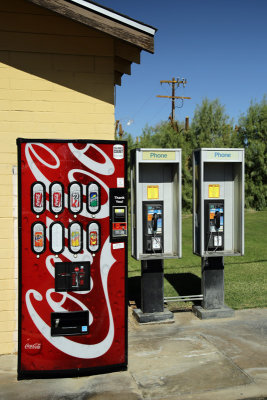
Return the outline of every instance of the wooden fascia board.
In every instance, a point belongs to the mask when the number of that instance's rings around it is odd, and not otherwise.
[[[55,12],[61,15],[100,31],[138,47],[142,50],[145,50],[151,53],[154,53],[154,39],[152,35],[147,34],[101,15],[95,13],[89,10],[63,0],[28,0],[28,1]]]

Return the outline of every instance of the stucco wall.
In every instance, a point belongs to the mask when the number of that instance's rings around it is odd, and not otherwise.
[[[39,138],[71,138],[114,139],[114,44],[112,38],[33,5],[23,0],[13,0],[9,2],[0,0],[0,354],[16,352],[17,346],[17,265],[16,220],[16,171],[17,155],[16,137]]]

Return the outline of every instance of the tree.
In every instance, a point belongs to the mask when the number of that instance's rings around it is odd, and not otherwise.
[[[164,121],[153,127],[146,126],[140,139],[139,143],[140,147],[163,148],[182,148],[182,203],[183,211],[191,211],[192,207],[192,183],[191,158],[192,148],[191,150],[190,135],[189,131],[185,131],[182,126],[182,123],[176,122],[174,128],[168,121]]]
[[[267,208],[267,104],[265,96],[260,103],[252,103],[246,115],[241,117],[239,121],[239,126],[236,130],[218,99],[211,101],[207,99],[203,100],[202,104],[197,106],[193,118],[191,128],[187,131],[183,129],[182,124],[178,122],[172,125],[167,121],[159,123],[153,127],[147,125],[144,129],[138,144],[134,140],[130,134],[125,133],[123,139],[128,141],[128,151],[137,147],[150,148],[182,148],[182,201],[183,211],[192,211],[192,151],[197,148],[204,147],[231,147],[246,147],[245,155],[246,169],[245,170],[246,206],[260,210]]]
[[[201,105],[197,105],[192,122],[191,131],[192,149],[202,147],[231,147],[231,146],[235,132],[233,129],[233,123],[229,119],[228,115],[225,114],[224,106],[221,105],[218,99],[211,101],[205,98]]]
[[[251,103],[246,115],[241,116],[239,120],[238,136],[240,144],[245,147],[245,179],[246,201],[246,207],[254,208],[260,210],[267,208],[267,106],[266,97],[259,103]]]

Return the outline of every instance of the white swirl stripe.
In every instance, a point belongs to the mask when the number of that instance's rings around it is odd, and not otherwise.
[[[31,301],[32,295],[36,301],[45,301],[40,293],[34,289],[29,289],[25,296],[27,309],[32,320],[35,325],[48,342],[64,353],[75,358],[87,359],[91,359],[99,357],[105,354],[110,348],[114,339],[114,323],[108,291],[108,279],[109,271],[116,261],[112,256],[110,240],[108,236],[101,250],[100,259],[100,278],[107,307],[109,327],[106,337],[100,342],[92,345],[77,343],[65,337],[51,337],[51,327],[45,323],[36,310]],[[47,146],[41,143],[27,143],[25,147],[25,153],[28,165],[35,179],[44,183],[48,192],[51,183],[39,169],[33,160],[32,154],[38,159],[40,163],[51,169],[56,169],[60,167],[60,160],[54,151]],[[72,144],[68,144],[70,150],[75,157],[87,168],[95,171],[99,174],[106,175],[112,175],[115,169],[113,163],[103,150],[92,144],[88,144],[81,150],[76,149]],[[55,291],[52,287],[46,291],[46,300],[51,309],[57,312],[68,311],[62,306],[67,298],[76,303],[79,308],[89,311],[89,326],[93,321],[93,315],[83,302],[67,293],[62,294],[62,299],[57,302],[53,300],[51,296]],[[55,270],[52,262],[62,262],[61,255],[70,261],[73,261],[73,255],[66,246],[63,253],[57,257],[50,255],[46,257],[46,268],[53,278],[55,277]],[[108,195],[109,193],[109,188],[102,180],[90,172],[80,169],[73,169],[68,172],[68,178],[69,182],[74,181],[74,173],[80,173],[89,176],[99,183]],[[106,163],[99,163],[89,158],[85,153],[91,146],[104,157]],[[94,259],[91,254],[84,245],[84,252],[78,254],[74,261],[88,261],[92,264]],[[35,146],[45,149],[55,160],[55,164],[49,164],[39,155]],[[109,195],[107,202],[103,204],[96,218],[106,218],[109,214]],[[49,235],[49,227],[53,220],[47,216],[46,220],[47,228],[47,239],[50,240]],[[90,290],[77,293],[80,295],[87,295],[92,289],[94,284],[91,278],[91,283]],[[85,210],[80,215],[89,218],[90,214]],[[65,207],[67,207],[67,196],[65,193],[64,198]],[[86,243],[86,233],[83,229],[83,235],[84,243]],[[64,235],[67,239],[67,228],[65,226]],[[85,185],[83,185],[83,192],[85,193]]]
[[[110,159],[105,153],[104,151],[97,146],[93,144],[87,144],[84,149],[80,150],[81,149],[76,149],[74,145],[70,142],[69,147],[69,148],[73,155],[83,164],[89,169],[96,171],[102,175],[111,175],[113,174],[115,169],[114,165]],[[99,163],[93,160],[84,154],[89,148],[90,147],[94,148],[95,151],[100,153],[104,158],[105,159],[105,163]]]
[[[108,292],[107,284],[109,271],[116,260],[113,257],[111,253],[111,246],[108,238],[103,246],[103,250],[101,254],[100,265],[100,270],[104,293],[108,309],[109,321],[109,330],[106,337],[100,343],[89,345],[74,342],[64,337],[51,337],[51,329],[38,314],[31,303],[30,295],[32,294],[37,301],[42,301],[43,299],[40,293],[33,289],[28,290],[26,294],[26,304],[30,315],[34,323],[38,329],[49,342],[59,350],[72,357],[84,359],[90,359],[99,357],[105,354],[111,346],[114,338],[114,323]]]

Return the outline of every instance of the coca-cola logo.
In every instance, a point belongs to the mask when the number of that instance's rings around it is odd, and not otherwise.
[[[61,193],[59,192],[54,192],[53,195],[53,206],[56,207],[61,207]]]
[[[42,207],[42,193],[40,192],[35,192],[35,207],[39,208]]]
[[[33,339],[28,339],[27,342],[24,347],[26,352],[31,355],[34,355],[40,353],[42,347],[42,343],[40,342],[36,342],[31,340]]]

